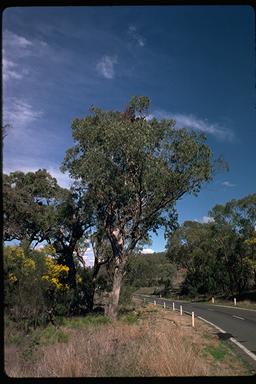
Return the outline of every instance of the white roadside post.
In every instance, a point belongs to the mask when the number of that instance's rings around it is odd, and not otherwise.
[[[182,305],[180,305],[180,314],[181,316],[183,312],[182,311]]]
[[[159,294],[160,298],[162,297],[161,293],[160,296]]]
[[[154,305],[156,305],[156,300],[154,300]]]
[[[175,311],[175,303],[173,301],[173,311]]]
[[[164,301],[163,306],[164,310],[166,307],[166,303]]]
[[[212,302],[214,305],[214,301],[215,301],[213,296],[212,298]]]
[[[236,304],[236,298],[234,298],[234,304],[236,307],[237,302]]]
[[[196,326],[195,325],[194,316],[194,312],[192,312],[192,327]]]

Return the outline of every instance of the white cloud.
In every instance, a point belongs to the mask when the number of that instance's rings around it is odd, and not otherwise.
[[[31,41],[22,36],[16,34],[8,30],[4,31],[4,42],[10,46],[12,46],[16,48],[26,48],[33,45]]]
[[[184,114],[177,114],[158,110],[147,116],[146,120],[150,120],[154,117],[158,119],[174,119],[176,122],[176,128],[189,128],[203,132],[207,134],[211,134],[218,138],[222,140],[226,140],[231,141],[233,138],[233,132],[217,123],[209,123],[207,119],[198,118],[191,114],[188,115]]]
[[[235,184],[229,182],[229,181],[226,181],[222,182],[222,185],[226,187],[235,187]]]
[[[141,253],[144,254],[153,254],[154,252],[154,250],[150,248],[146,248],[142,250]]]
[[[202,223],[209,223],[214,222],[214,218],[206,216],[203,216],[202,221]]]
[[[10,80],[19,80],[30,73],[28,69],[20,59],[29,56],[39,56],[41,55],[46,56],[46,49],[48,48],[48,44],[46,42],[36,39],[30,40],[24,37],[25,36],[18,35],[8,30],[3,30],[3,58],[2,62],[3,66],[3,79],[5,83]]]
[[[110,56],[104,55],[106,56],[103,56],[99,62],[98,62],[96,67],[99,73],[104,77],[108,79],[113,79],[115,75],[114,68],[114,64],[118,63],[117,62],[117,57],[115,56]]]
[[[137,32],[137,28],[133,25],[130,25],[128,28],[128,33],[131,38],[141,47],[143,47],[145,44],[145,39]]]
[[[43,116],[43,112],[35,110],[31,104],[25,101],[19,99],[15,97],[9,97],[4,100],[3,111],[3,118],[4,124],[11,124],[16,131],[15,132],[16,136],[20,132],[21,132],[20,128],[23,128],[34,122]]]
[[[221,139],[224,139],[231,140],[233,136],[232,132],[220,126],[219,124],[215,123],[210,123],[209,124],[207,120],[199,119],[192,115],[177,114],[173,116],[176,121],[176,124],[179,128],[182,127],[190,128],[198,130],[207,133],[212,134],[217,137]]]
[[[6,81],[10,79],[18,79],[18,80],[23,78],[23,73],[20,71],[18,71],[18,66],[13,61],[6,59],[8,58],[3,57],[3,80]]]

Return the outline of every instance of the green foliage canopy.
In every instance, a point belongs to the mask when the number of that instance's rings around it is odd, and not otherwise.
[[[62,169],[69,172],[73,178],[80,178],[86,187],[92,199],[97,222],[104,227],[110,238],[114,228],[119,228],[124,239],[126,248],[131,250],[148,230],[156,229],[161,225],[169,225],[173,224],[175,202],[186,193],[198,193],[203,182],[210,180],[212,175],[211,152],[205,141],[204,135],[182,129],[175,129],[175,120],[158,120],[154,118],[148,121],[142,113],[150,104],[147,98],[133,97],[130,103],[130,114],[114,111],[104,111],[98,108],[91,108],[92,114],[84,118],[73,120],[72,128],[75,145],[67,151]],[[141,115],[136,117],[136,111]],[[167,212],[171,215],[162,215]]]

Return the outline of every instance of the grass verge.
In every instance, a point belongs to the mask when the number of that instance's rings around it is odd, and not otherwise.
[[[150,305],[144,305],[138,301],[133,311],[121,314],[118,320],[112,323],[103,316],[88,316],[81,318],[62,319],[62,323],[56,331],[66,336],[57,336],[51,328],[38,332],[36,344],[32,345],[32,350],[26,357],[20,353],[23,346],[12,343],[6,343],[5,350],[5,369],[8,376],[15,377],[108,377],[167,376],[206,376],[247,375],[251,374],[237,357],[236,353],[223,342],[219,340],[215,331],[205,323],[197,321],[195,328],[191,328],[191,320],[189,316],[181,316],[177,313]]]

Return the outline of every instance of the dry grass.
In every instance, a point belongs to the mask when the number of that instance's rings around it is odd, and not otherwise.
[[[161,309],[156,309],[150,305],[140,310],[139,321],[133,324],[127,324],[121,321],[110,324],[103,324],[97,327],[87,327],[83,329],[64,329],[69,335],[69,343],[59,343],[49,346],[41,346],[37,352],[38,358],[36,362],[25,365],[11,346],[6,348],[6,373],[12,377],[93,377],[136,376],[189,376],[212,375],[239,375],[248,374],[245,368],[240,364],[232,351],[226,350],[224,359],[217,361],[205,348],[217,348],[220,342],[212,329],[205,324],[197,322],[195,329],[191,329],[189,317]]]

